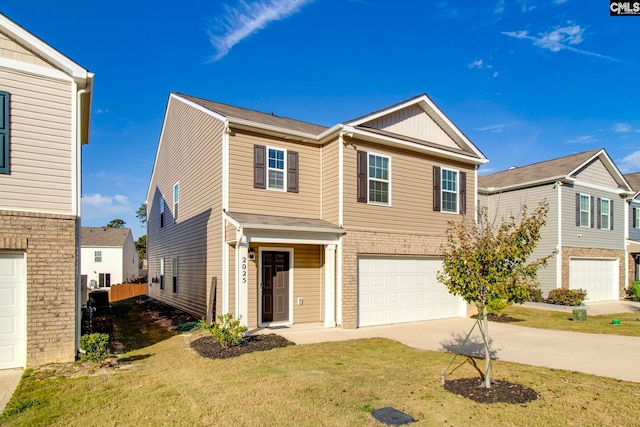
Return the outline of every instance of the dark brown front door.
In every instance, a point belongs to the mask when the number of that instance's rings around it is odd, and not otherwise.
[[[262,322],[285,321],[289,320],[289,252],[262,252]]]

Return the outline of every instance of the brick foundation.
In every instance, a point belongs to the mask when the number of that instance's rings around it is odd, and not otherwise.
[[[32,367],[48,363],[75,361],[75,330],[76,326],[75,305],[77,260],[76,237],[77,216],[8,211],[0,211],[0,250],[8,250],[26,253],[27,279],[27,367]]]

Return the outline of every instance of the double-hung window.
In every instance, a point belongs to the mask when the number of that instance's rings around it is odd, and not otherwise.
[[[385,156],[377,155],[369,153],[368,156],[368,202],[373,203],[386,205],[390,205],[390,158]]]
[[[579,194],[579,227],[591,227],[591,198],[589,195]]]
[[[172,259],[172,274],[173,278],[172,283],[172,291],[175,295],[178,291],[178,259],[177,257]]]
[[[640,208],[636,207],[634,207],[633,210],[633,228],[640,229]]]
[[[442,168],[441,171],[441,198],[442,202],[441,211],[453,213],[458,213],[458,193],[459,195],[458,171]]]
[[[601,229],[609,230],[611,227],[611,200],[602,198],[604,199],[600,199],[600,217],[599,221]]]
[[[179,193],[179,183],[175,183],[173,187],[173,211],[174,221],[178,221],[178,213]]]
[[[268,150],[268,165],[267,163],[268,177],[267,188],[275,190],[285,190],[285,151],[283,150],[269,147]]]
[[[160,226],[161,228],[164,227],[164,221],[165,203],[164,199],[161,195],[160,200]]]
[[[164,285],[165,267],[165,260],[164,258],[160,258],[160,280],[159,285],[160,283],[160,289],[162,290],[164,289]]]
[[[97,262],[102,262],[102,251],[94,251],[94,261]]]

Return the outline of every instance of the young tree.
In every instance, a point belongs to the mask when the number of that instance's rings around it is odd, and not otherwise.
[[[126,223],[124,220],[115,218],[117,219],[115,219],[111,220],[106,226],[106,228],[125,228],[123,227],[127,224]]]
[[[535,280],[538,269],[545,266],[555,252],[534,261],[529,259],[541,236],[541,229],[546,223],[548,204],[546,200],[541,202],[535,211],[528,216],[527,207],[523,205],[519,216],[510,215],[497,224],[490,222],[486,208],[481,208],[476,223],[467,219],[457,223],[450,222],[447,232],[447,245],[444,250],[443,271],[439,272],[437,277],[440,282],[447,286],[450,293],[461,296],[466,302],[476,304],[479,312],[478,321],[484,336],[486,367],[483,385],[489,389],[491,385],[491,366],[487,312],[498,313],[507,306],[516,303],[522,303],[528,300],[531,290],[538,286]]]
[[[140,262],[142,262],[142,260],[146,259],[146,246],[147,234],[140,236],[138,240],[135,242],[135,246],[138,253]]]

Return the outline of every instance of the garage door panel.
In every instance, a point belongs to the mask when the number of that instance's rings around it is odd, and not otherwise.
[[[23,254],[16,254],[0,253],[0,369],[19,367],[24,367],[26,363],[26,293],[25,260]]]
[[[445,286],[436,281],[436,274],[442,265],[441,261],[433,259],[419,258],[391,258],[362,257],[358,258],[358,277],[359,295],[358,312],[359,326],[366,326],[464,316],[465,305],[461,298],[449,294]]]
[[[615,259],[570,259],[570,268],[569,289],[585,289],[587,293],[586,301],[593,302],[597,301],[618,300],[618,271],[619,261]]]

